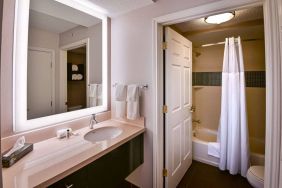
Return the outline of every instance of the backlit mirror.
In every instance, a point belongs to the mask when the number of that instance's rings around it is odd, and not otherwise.
[[[14,59],[14,130],[21,131],[62,122],[107,110],[107,18],[101,14],[97,13],[90,5],[82,4],[75,0],[62,1],[58,0],[35,0],[25,1],[17,0],[15,26]]]

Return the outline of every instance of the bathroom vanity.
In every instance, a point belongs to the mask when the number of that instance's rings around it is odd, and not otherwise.
[[[92,142],[88,141],[84,137],[88,132],[93,131],[87,127],[75,131],[77,136],[73,135],[68,139],[61,139],[53,138],[34,144],[34,150],[10,168],[3,169],[3,183],[5,188],[50,187],[63,187],[70,186],[77,187],[77,183],[81,187],[118,187],[133,170],[143,163],[143,146],[144,118],[135,121],[119,120],[113,119],[102,122],[95,125],[94,130],[109,127],[115,127],[122,130],[121,134],[113,138]]]

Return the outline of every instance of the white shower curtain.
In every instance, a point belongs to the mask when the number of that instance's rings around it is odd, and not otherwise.
[[[237,174],[239,173],[246,178],[246,174],[249,167],[249,141],[248,136],[247,113],[246,108],[245,85],[244,67],[242,49],[240,36],[236,39],[233,37],[225,39],[225,45],[223,65],[222,80],[221,112],[219,129],[218,133],[218,141],[220,144],[220,159],[219,168],[222,170],[228,170],[232,174]]]

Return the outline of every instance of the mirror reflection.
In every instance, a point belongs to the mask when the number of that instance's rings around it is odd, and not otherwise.
[[[67,6],[51,0],[30,0],[28,47],[27,84],[27,119],[31,119],[92,107],[103,105],[102,104],[102,20],[71,8]]]

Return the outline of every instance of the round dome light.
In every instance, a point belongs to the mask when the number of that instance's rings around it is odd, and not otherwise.
[[[215,15],[209,16],[204,19],[206,23],[213,24],[220,24],[228,21],[232,19],[233,17],[234,19],[235,13],[235,12],[232,13],[230,12],[226,13],[224,13]]]

